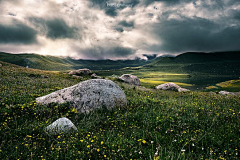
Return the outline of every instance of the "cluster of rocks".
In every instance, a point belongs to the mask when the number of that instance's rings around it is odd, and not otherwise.
[[[123,91],[117,84],[110,80],[100,79],[92,79],[90,80],[84,81],[73,86],[59,90],[45,96],[36,98],[36,103],[45,105],[52,103],[60,103],[69,102],[70,106],[75,108],[78,112],[83,113],[88,113],[96,109],[106,107],[107,109],[111,109],[117,107],[122,107],[127,105],[127,101],[125,93]],[[63,118],[64,119],[59,119],[52,124],[45,128],[46,132],[53,134],[65,133],[72,129],[72,128],[76,130],[76,128],[69,119]]]
[[[91,76],[91,78],[96,79],[100,79],[103,77],[98,76],[89,69],[85,68],[84,69],[80,69],[71,71],[67,74],[69,74],[76,78],[82,79],[83,77],[81,76]]]
[[[170,90],[180,92],[186,92],[190,91],[190,90],[183,88],[182,88],[176,84],[174,83],[169,82],[171,83],[166,83],[156,86],[156,89],[159,90]]]

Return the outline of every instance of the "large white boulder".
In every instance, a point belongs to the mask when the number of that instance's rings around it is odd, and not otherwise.
[[[118,78],[121,80],[127,83],[134,85],[140,86],[141,83],[140,82],[139,78],[136,76],[129,74],[125,74],[120,77]]]
[[[45,130],[48,134],[55,135],[63,133],[67,133],[72,130],[77,130],[76,126],[67,118],[63,117],[64,118],[60,118],[55,121],[51,124],[45,128]]]
[[[80,112],[84,113],[88,113],[92,110],[99,108],[105,107],[109,109],[116,107],[121,107],[126,105],[127,103],[126,95],[125,94],[119,86],[110,80],[100,79],[93,79],[85,81],[84,81],[75,85],[52,93],[45,96],[36,98],[37,103],[42,104],[48,104],[53,102],[58,103],[69,102],[71,106],[75,108]]]

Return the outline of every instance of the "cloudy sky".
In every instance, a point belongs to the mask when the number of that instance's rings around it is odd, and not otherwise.
[[[240,50],[240,0],[124,0],[31,0],[0,0],[0,51],[15,53],[37,53],[46,55],[69,56],[73,58],[90,59],[120,59],[140,57],[144,54],[177,54],[189,51],[202,51],[206,52],[217,51],[233,51]]]

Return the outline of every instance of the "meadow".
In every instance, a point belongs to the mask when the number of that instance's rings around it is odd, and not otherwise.
[[[111,78],[124,90],[128,100],[128,106],[111,110],[101,109],[86,115],[77,113],[75,109],[69,107],[68,103],[62,104],[39,105],[35,103],[35,98],[45,95],[57,90],[74,85],[82,80],[76,79],[62,72],[54,72],[25,68],[2,62],[1,61],[0,75],[0,159],[114,159],[152,159],[156,160],[167,159],[239,159],[240,139],[240,107],[240,96],[223,96],[210,92],[205,92],[197,91],[185,93],[180,93],[168,91],[157,91],[152,88],[157,84],[152,83],[150,87],[135,87],[119,82],[115,78]],[[50,136],[43,132],[43,129],[57,119],[62,117],[68,117],[76,126],[79,132],[73,132],[63,135]],[[186,78],[189,75],[177,73],[169,76],[174,76]],[[179,86],[185,87],[186,83]],[[104,71],[115,73],[114,71]],[[153,79],[155,75],[150,75]],[[224,85],[227,87],[229,83]]]

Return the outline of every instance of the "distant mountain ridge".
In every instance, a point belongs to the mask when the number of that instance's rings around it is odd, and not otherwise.
[[[197,52],[187,52],[179,55],[175,57],[163,57],[157,61],[155,61],[151,64],[162,63],[201,63],[218,62],[233,62],[240,61],[240,51],[233,51],[231,52],[215,52],[211,53]]]
[[[94,70],[103,70],[118,69],[126,67],[139,67],[137,66],[160,68],[158,69],[163,70],[163,66],[168,66],[167,70],[171,69],[173,65],[184,64],[184,69],[191,70],[194,68],[197,70],[202,69],[207,69],[206,66],[212,66],[212,64],[217,64],[216,66],[221,64],[226,65],[227,63],[234,64],[234,66],[240,67],[240,51],[236,51],[234,52],[216,52],[212,53],[196,52],[187,52],[174,57],[172,56],[164,56],[156,57],[155,55],[151,56],[148,61],[138,58],[134,60],[77,60],[67,57],[67,58],[51,56],[46,56],[35,54],[13,54],[2,52],[0,52],[0,61],[4,61],[10,63],[26,67],[26,66],[37,69],[45,70],[60,71],[77,69],[82,68],[88,68]],[[180,70],[182,68],[176,67]],[[199,68],[199,64],[201,65]]]
[[[127,67],[133,67],[145,65],[150,63],[154,60],[148,60],[148,61],[141,59],[138,58],[133,60],[81,60],[77,60],[67,57],[67,58],[51,56],[46,56],[35,54],[13,54],[2,52],[0,52],[0,61],[2,61],[14,64],[21,66],[27,67],[44,70],[61,71],[66,70],[70,70],[82,68],[88,68],[94,70],[102,70],[117,69]]]

